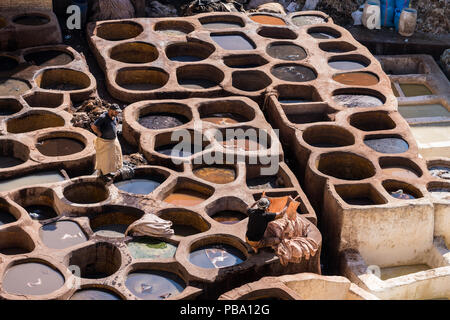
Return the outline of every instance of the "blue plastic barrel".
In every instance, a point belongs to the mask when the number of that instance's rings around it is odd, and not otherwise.
[[[394,26],[394,22],[395,8],[396,0],[382,0],[380,1],[381,15],[381,25],[387,27],[392,27]]]

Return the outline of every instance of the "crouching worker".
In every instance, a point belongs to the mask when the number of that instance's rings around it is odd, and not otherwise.
[[[123,164],[122,157],[122,150],[119,142],[117,138],[117,128],[118,122],[117,117],[121,110],[117,104],[111,104],[107,112],[104,113],[90,126],[97,136],[95,143],[96,155],[96,160],[95,169],[99,171],[100,175],[105,182],[109,182],[113,177],[116,171],[122,168]]]

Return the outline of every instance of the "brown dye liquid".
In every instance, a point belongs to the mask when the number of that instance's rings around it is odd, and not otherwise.
[[[249,18],[255,22],[262,24],[271,25],[286,25],[286,24],[282,19],[275,17],[267,15],[254,15]]]
[[[213,123],[219,125],[230,125],[242,122],[246,122],[249,120],[244,117],[238,114],[234,113],[216,113],[212,114],[209,114],[204,117],[203,116],[201,120]]]
[[[236,173],[234,169],[229,168],[215,167],[204,167],[202,168],[196,169],[193,171],[194,175],[202,179],[213,183],[220,184],[225,184],[230,183],[234,181],[236,177]]]
[[[250,50],[254,49],[254,45],[247,40],[247,39],[242,36],[238,35],[216,35],[210,37],[224,49],[229,50]]]
[[[218,222],[224,224],[229,224],[227,225],[235,224],[248,217],[246,215],[238,211],[220,211],[212,216],[213,219]]]
[[[340,83],[348,85],[359,86],[370,86],[375,85],[379,82],[378,77],[369,73],[361,72],[357,72],[353,73],[348,73],[340,74],[333,76],[333,80]]]
[[[174,224],[173,223],[172,228],[174,231],[175,235],[185,237],[190,236],[196,234],[200,232],[199,230],[189,225]]]
[[[65,138],[50,138],[36,144],[36,146],[40,153],[50,157],[65,156],[81,152],[86,147],[83,143],[75,139]]]
[[[34,26],[47,24],[50,20],[48,18],[40,16],[35,16],[29,15],[31,16],[24,15],[26,16],[17,17],[19,18],[14,19],[14,23],[24,25],[30,25]]]
[[[208,197],[205,195],[201,193],[194,191],[186,189],[181,189],[174,192],[165,198],[164,201],[168,203],[179,206],[194,206],[199,204],[206,200]]]
[[[64,284],[64,278],[61,273],[42,263],[24,263],[22,264],[16,265],[8,269],[3,279],[2,285],[3,290],[11,294],[24,295],[40,295],[49,294],[61,288]]]
[[[78,224],[74,222],[70,221],[59,221],[51,224],[47,224],[41,227],[40,232],[40,236],[43,242],[47,247],[55,249],[64,249],[87,241],[87,238],[82,230]]]
[[[390,175],[390,176],[402,179],[413,179],[418,178],[418,175],[406,167],[402,167],[401,166],[397,167],[388,167],[382,168],[384,173]]]
[[[279,79],[287,81],[296,82],[303,82],[310,81],[316,79],[316,75],[312,69],[303,66],[297,65],[284,65],[280,66],[272,68],[272,74]]]
[[[422,96],[427,95],[432,95],[433,93],[427,86],[420,84],[400,84],[400,87],[406,97]]]
[[[6,156],[0,156],[0,168],[8,168],[16,166],[21,164],[25,162],[17,158]]]
[[[65,65],[73,61],[73,57],[69,54],[61,51],[53,50],[46,51],[41,51],[30,53],[25,56],[25,60],[31,64],[39,66],[52,66]]]
[[[299,46],[292,44],[273,44],[275,45],[271,45],[267,48],[267,52],[271,57],[284,60],[293,61],[305,59],[307,55],[305,50]]]
[[[31,89],[30,85],[25,82],[26,81],[16,79],[12,79],[0,78],[0,96],[20,96]]]
[[[185,116],[176,114],[161,112],[163,113],[156,113],[143,116],[139,118],[139,124],[147,128],[152,129],[163,129],[175,127],[183,125],[189,121]]]

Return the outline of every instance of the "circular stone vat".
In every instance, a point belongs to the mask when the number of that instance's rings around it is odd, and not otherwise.
[[[321,155],[316,164],[319,171],[323,174],[344,180],[361,180],[369,178],[375,175],[376,171],[374,165],[367,159],[354,154],[342,152],[333,152]]]
[[[293,40],[297,38],[298,37],[296,33],[292,30],[288,28],[272,27],[263,27],[258,30],[258,34],[262,37],[281,40],[282,39],[288,39]]]
[[[183,280],[173,273],[157,270],[140,270],[128,274],[125,285],[132,294],[141,299],[148,300],[162,300],[176,296],[184,290],[186,286]]]
[[[133,194],[137,194],[146,195],[152,193],[156,188],[160,186],[164,179],[156,178],[150,179],[138,178],[121,181],[114,184],[119,190],[129,193]]]
[[[242,252],[236,248],[228,244],[212,243],[197,248],[190,253],[189,258],[190,263],[202,268],[210,269],[223,268],[233,266],[240,264],[246,260],[246,256]]]
[[[245,24],[241,18],[233,15],[214,15],[212,16],[208,16],[200,18],[199,20],[203,27],[207,29],[219,29],[236,28],[240,28],[245,26]]]
[[[372,73],[368,72],[353,72],[349,73],[345,73],[337,74],[333,76],[333,80],[339,83],[347,85],[358,86],[372,86],[378,84],[379,80],[378,76]]]
[[[50,22],[50,20],[47,16],[38,14],[25,14],[13,18],[13,22],[17,24],[24,25],[37,26],[46,24]]]
[[[66,69],[61,68],[59,69],[49,69],[45,70],[37,76],[35,80],[37,84],[40,88],[48,90],[67,91],[73,91],[82,90],[87,88],[91,85],[91,81],[89,77],[84,73],[76,70]]]
[[[221,47],[226,50],[252,50],[256,48],[256,45],[248,38],[244,34],[238,33],[231,33],[229,34],[211,34],[211,38]]]
[[[161,33],[165,36],[185,36],[185,35],[194,31],[195,27],[191,24],[185,21],[175,20],[169,20],[165,21],[161,21],[156,23],[154,29],[156,32]]]
[[[169,220],[173,223],[172,228],[174,231],[176,236],[186,237],[206,231],[210,229],[209,223],[204,220],[200,215],[192,211],[184,209],[167,209],[160,212],[159,217],[165,220]]]
[[[101,288],[103,289],[95,288],[86,288],[77,291],[73,294],[69,300],[122,300],[118,295],[111,291]]]
[[[30,132],[33,131],[53,127],[59,127],[64,126],[65,122],[63,118],[53,113],[49,112],[44,112],[40,111],[39,113],[28,113],[25,115],[18,118],[14,118],[7,121],[6,125],[8,133],[14,133],[14,134]]]
[[[14,70],[19,64],[17,60],[11,57],[7,56],[0,56],[0,72]]]
[[[31,205],[23,208],[28,212],[28,213],[31,219],[36,220],[46,220],[54,218],[58,216],[57,212],[51,207],[50,206],[42,205]]]
[[[193,170],[195,176],[206,181],[218,184],[227,184],[233,182],[236,178],[236,171],[233,167],[219,166],[209,166],[205,167],[201,167]]]
[[[121,70],[117,73],[116,82],[119,86],[125,89],[133,91],[143,91],[154,90],[162,87],[168,82],[169,76],[165,71],[158,69],[151,68],[135,69],[131,69],[127,68]]]
[[[12,223],[17,221],[16,217],[13,215],[8,211],[4,209],[0,209],[0,226]]]
[[[323,17],[316,15],[299,15],[292,18],[292,20],[293,24],[297,26],[303,26],[315,24],[320,24],[328,22]]]
[[[422,198],[423,196],[419,189],[407,183],[399,181],[392,180],[382,181],[383,188],[384,187],[391,197],[402,200],[409,200],[413,199]]]
[[[278,59],[290,61],[296,61],[305,59],[307,56],[306,51],[301,47],[292,43],[284,42],[279,43],[273,43],[268,46],[266,52],[272,57]]]
[[[343,53],[353,51],[357,49],[355,46],[350,43],[341,41],[343,42],[323,42],[319,44],[319,48],[324,51],[326,52],[337,53]]]
[[[376,112],[371,112],[359,113],[353,114],[350,118],[350,124],[355,127],[363,131],[373,131],[390,130],[395,128],[396,124],[388,114],[384,112],[380,112],[374,111]]]
[[[127,243],[128,249],[133,259],[149,259],[153,260],[160,259],[166,259],[173,258],[177,249],[177,246],[162,240],[157,239],[148,237],[138,237]]]
[[[306,129],[303,133],[303,139],[310,145],[314,147],[321,148],[334,148],[352,145],[355,143],[355,138],[350,132],[343,128],[338,126],[322,126],[313,126]]]
[[[213,66],[209,65],[189,65],[177,68],[176,72],[177,76],[178,84],[183,87],[189,89],[206,89],[214,87],[219,85],[223,81],[224,77],[224,73],[219,69]]]
[[[301,65],[291,64],[286,64],[282,65],[277,65],[272,68],[271,73],[276,77],[281,80],[295,82],[304,82],[311,81],[317,78],[316,72],[310,68]]]
[[[65,280],[63,276],[60,272],[44,263],[30,262],[25,262],[13,266],[8,269],[5,274],[2,283],[3,290],[10,294],[36,296],[49,294],[61,288],[64,284]]]
[[[80,226],[76,222],[70,221],[59,221],[54,223],[46,224],[40,228],[40,236],[44,244],[48,247],[54,249],[64,249],[69,247],[74,246],[87,241],[87,238]]]
[[[341,37],[341,33],[334,29],[327,27],[316,27],[308,29],[308,34],[314,38],[319,39],[334,39],[339,38]]]
[[[362,107],[366,108],[371,107],[377,107],[381,106],[385,103],[386,99],[379,93],[375,91],[369,91],[367,90],[363,91],[359,91],[356,89],[352,89],[353,92],[341,91],[339,90],[334,93],[333,98],[334,102],[341,106],[349,108]]]
[[[363,56],[358,56],[360,55],[357,56],[346,56],[334,57],[329,60],[328,64],[331,68],[339,70],[356,70],[363,69],[369,66],[371,61]]]
[[[138,209],[131,207],[109,207],[106,211],[99,213],[93,214],[90,218],[90,226],[94,233],[99,236],[110,238],[123,238],[128,227],[130,225],[141,218],[144,214],[144,212]]]
[[[140,117],[138,122],[141,125],[149,129],[158,130],[171,128],[181,126],[189,122],[189,119],[183,115],[174,113],[164,112],[158,112],[154,113],[150,113]]]
[[[19,112],[23,109],[23,106],[18,100],[5,98],[6,99],[0,99],[0,116],[9,116]]]
[[[109,195],[109,191],[103,184],[94,182],[80,182],[69,185],[65,188],[63,192],[65,198],[73,203],[82,204],[89,204],[98,203],[103,201],[107,199]]]
[[[36,51],[28,53],[23,58],[29,63],[33,65],[42,66],[55,66],[66,65],[74,60],[73,56],[69,53],[64,51],[56,50],[44,50],[40,51]]]
[[[20,96],[22,95],[31,89],[31,86],[27,81],[19,79],[11,78],[1,78],[0,76],[0,96]]]
[[[251,92],[258,91],[263,89],[270,85],[272,82],[271,80],[264,72],[256,70],[250,71],[236,71],[232,73],[232,86],[240,90]]]
[[[218,222],[222,224],[231,225],[235,224],[247,218],[247,215],[243,213],[238,211],[225,210],[223,211],[218,212],[211,216],[211,218]]]
[[[53,157],[57,157],[70,155],[78,153],[84,150],[86,146],[82,142],[78,140],[73,138],[53,137],[47,137],[49,138],[44,138],[39,141],[36,146],[40,153],[46,156]]]
[[[22,229],[14,228],[6,229],[0,232],[0,254],[7,255],[13,255],[26,254],[31,252],[35,249],[35,245],[32,239],[29,234]]]
[[[384,157],[379,160],[380,167],[383,169],[384,174],[394,178],[401,179],[415,179],[422,176],[422,171],[418,165],[412,161],[406,158],[394,157]]]
[[[132,64],[139,64],[148,63],[153,61],[157,59],[159,55],[157,48],[153,45],[147,43],[141,42],[132,42],[120,44],[111,49],[110,55],[111,59],[121,62]]]
[[[286,25],[286,24],[283,19],[271,15],[261,14],[253,14],[255,15],[251,15],[250,18],[251,20],[260,24],[271,25]]]
[[[236,68],[243,69],[256,68],[265,65],[269,62],[268,61],[259,55],[231,55],[223,58],[224,64],[231,68]]]
[[[364,140],[365,145],[376,151],[381,153],[392,154],[405,153],[409,148],[408,143],[404,140],[400,138],[394,137],[366,137]]]
[[[24,163],[28,160],[29,150],[27,146],[17,141],[13,140],[0,140],[0,169],[14,167]]]
[[[169,45],[166,49],[166,54],[169,59],[173,61],[182,62],[194,62],[203,60],[208,58],[215,50],[214,46],[205,42],[189,42],[185,43],[177,43]]]
[[[134,38],[140,35],[144,31],[143,27],[139,24],[132,22],[126,21],[128,22],[120,22],[104,23],[97,27],[96,31],[96,35],[101,38],[106,40],[113,41],[119,41]]]

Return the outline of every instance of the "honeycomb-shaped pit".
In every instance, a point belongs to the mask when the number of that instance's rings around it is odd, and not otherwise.
[[[1,231],[0,232],[0,254],[7,255],[16,255],[30,253],[35,249],[35,245],[31,237],[23,230],[19,228],[11,228]]]
[[[65,281],[64,277],[59,270],[47,262],[39,260],[30,259],[26,260],[21,260],[8,267],[2,281],[3,290],[9,294],[25,296],[41,296],[50,294],[61,288],[64,285]]]
[[[204,121],[213,123],[217,125],[231,125],[251,121],[255,118],[255,111],[249,106],[244,102],[236,100],[228,100],[224,99],[219,101],[212,101],[204,102],[200,103],[198,110],[201,119]]]
[[[143,108],[139,112],[139,117],[138,121],[140,125],[146,128],[154,130],[166,129],[181,126],[187,123],[192,120],[192,112],[186,105],[177,103],[159,103],[155,104],[150,104]]]
[[[380,92],[373,90],[358,88],[352,88],[350,89],[340,89],[336,90],[333,94],[333,98],[334,102],[340,106],[348,108],[358,108],[356,107],[365,108],[378,107],[384,105],[386,99]]]
[[[204,137],[200,133],[191,131],[181,130],[183,131],[167,132],[159,134],[155,137],[155,145],[154,150],[162,156],[171,157],[186,158],[210,148],[209,142],[204,140]]]
[[[25,54],[24,59],[30,64],[42,67],[55,66],[60,66],[65,65],[73,61],[74,59],[73,55],[67,51],[61,50],[57,50],[51,49],[53,50],[43,50],[33,51]]]
[[[385,189],[390,195],[393,198],[403,200],[410,200],[424,197],[422,193],[419,189],[412,185],[408,183],[402,181],[392,180],[387,180],[382,182],[382,184]]]
[[[278,172],[270,174],[265,174],[264,171],[265,170],[271,169],[267,167],[255,166],[248,165],[246,168],[246,184],[249,189],[264,190],[268,189],[289,188],[293,187],[291,179],[281,167]]]
[[[78,182],[70,185],[65,188],[63,194],[66,199],[73,203],[80,204],[89,204],[98,203],[106,200],[109,196],[109,192],[107,188],[103,184],[95,182]]]
[[[368,112],[360,113],[353,114],[350,118],[350,124],[354,127],[358,128],[359,130],[366,131],[375,131],[390,130],[395,128],[396,124],[394,120],[389,116],[387,112],[377,111],[372,112]]]
[[[369,66],[371,62],[370,61],[369,59],[363,56],[359,55],[348,55],[344,56],[340,55],[341,56],[335,56],[330,58],[328,64],[331,68],[338,70],[356,70],[363,69]]]
[[[6,124],[7,132],[15,134],[24,133],[51,127],[60,127],[65,125],[65,120],[60,116],[56,114],[51,112],[39,111],[39,113],[35,112],[29,112],[19,117],[14,118],[7,120]]]
[[[96,31],[96,35],[101,38],[106,40],[113,41],[118,41],[130,39],[135,38],[140,35],[143,31],[143,27],[139,24],[133,22],[127,21],[121,22],[104,23],[97,27]]]
[[[174,231],[176,236],[186,237],[203,232],[205,232],[210,229],[210,224],[203,218],[197,213],[184,209],[166,209],[158,213],[159,217],[165,220],[171,221],[173,223],[172,228]]]
[[[47,15],[35,13],[28,13],[26,14],[20,15],[13,18],[13,22],[16,24],[31,26],[38,26],[46,24],[50,22],[50,18]]]
[[[293,82],[306,82],[311,81],[317,78],[317,73],[312,69],[308,67],[302,65],[296,64],[280,64],[275,66],[271,69],[271,73],[276,77],[281,80]]]
[[[36,84],[41,88],[46,90],[69,91],[75,91],[82,90],[88,88],[91,84],[91,80],[88,75],[83,72],[70,69],[60,68],[55,69],[47,69],[40,73],[35,79]]]
[[[127,43],[120,44],[112,48],[110,54],[111,59],[121,62],[132,64],[139,64],[148,63],[153,61],[157,59],[159,55],[157,48],[153,45],[148,43],[142,42],[131,42]]]
[[[186,283],[177,275],[171,272],[159,270],[143,269],[134,271],[128,274],[125,283],[125,285],[132,294],[141,299],[146,300],[163,300],[169,298],[175,297],[185,289]]]
[[[223,81],[224,77],[224,73],[219,69],[211,65],[202,64],[204,65],[188,65],[177,68],[176,72],[178,83],[181,86],[187,89],[192,89],[199,90],[211,88],[219,85]]]
[[[300,27],[309,25],[326,23],[327,19],[321,16],[317,15],[298,15],[291,18],[293,24]]]
[[[318,47],[322,50],[326,52],[337,53],[344,53],[356,50],[357,48],[352,44],[348,42],[342,41],[335,41],[331,42],[321,42]]]
[[[133,259],[149,259],[153,260],[162,259],[169,259],[174,257],[177,249],[177,245],[169,242],[165,240],[151,237],[143,236],[138,236],[127,242],[127,247]]]
[[[303,139],[310,145],[317,148],[335,148],[352,145],[355,143],[355,139],[353,135],[348,131],[342,127],[338,126],[320,125],[316,125],[307,128],[303,133]]]
[[[272,82],[271,80],[264,72],[256,70],[249,71],[234,71],[232,74],[232,86],[240,90],[252,92],[261,90],[269,86]]]
[[[378,84],[379,80],[378,76],[372,73],[368,72],[351,72],[347,73],[341,73],[333,75],[333,80],[339,83],[351,86],[372,86]]]
[[[0,55],[0,72],[9,71],[14,70],[19,64],[18,60],[12,57],[4,55]]]
[[[330,153],[322,154],[316,164],[319,171],[323,174],[344,180],[361,180],[369,178],[375,175],[376,171],[372,162],[361,156],[352,153],[340,152],[332,152]]]
[[[223,197],[215,201],[209,205],[205,209],[207,214],[213,219],[217,222],[228,225],[232,225],[238,223],[243,220],[247,218],[247,210],[248,206],[242,199],[232,196],[227,197]]]
[[[242,33],[212,33],[210,36],[220,47],[226,50],[252,50],[256,48],[256,44],[246,36]]]
[[[87,237],[81,227],[76,222],[72,221],[65,221],[59,221],[43,225],[39,231],[40,237],[42,241],[48,248],[57,249],[63,249],[71,247],[82,243],[87,241]]]
[[[276,87],[278,94],[278,101],[282,104],[294,104],[303,103],[318,102],[323,100],[318,93],[316,88],[312,86],[296,85],[280,85]],[[319,108],[319,106],[314,106],[315,109]]]
[[[272,58],[290,61],[296,61],[305,59],[307,55],[305,50],[301,47],[295,44],[288,42],[276,42],[269,44],[266,51]]]
[[[104,288],[90,287],[85,287],[82,289],[77,291],[71,296],[69,300],[122,300],[122,299],[119,295],[112,291]]]
[[[376,151],[380,153],[392,154],[403,153],[409,150],[409,144],[404,140],[400,137],[395,135],[372,135],[365,137],[364,142],[367,146]]]
[[[169,177],[169,173],[165,171],[159,169],[151,168],[142,168],[135,170],[132,178],[124,177],[116,178],[114,181],[114,185],[120,190],[127,193],[133,194],[137,194],[146,195],[151,193],[157,188]]]
[[[28,81],[22,79],[14,78],[6,78],[0,77],[0,96],[20,96],[27,92],[32,88]]]
[[[103,237],[112,238],[123,238],[127,229],[129,225],[138,220],[144,215],[144,211],[131,207],[114,206],[105,208],[99,213],[95,213],[90,216],[90,226],[94,233],[99,236]]]
[[[269,62],[268,61],[259,55],[231,55],[223,58],[224,62],[228,67],[233,68],[246,69],[259,67],[267,64]]]
[[[199,178],[206,181],[213,183],[220,184],[227,184],[235,181],[237,173],[235,167],[229,166],[212,165],[210,166],[201,166],[193,170],[194,175]]]
[[[206,269],[216,269],[229,267],[241,264],[243,262],[247,259],[246,250],[242,244],[234,238],[221,236],[211,236],[213,237],[204,238],[193,243],[190,249],[189,262],[198,267]]]
[[[24,207],[31,219],[36,220],[47,220],[55,218],[59,215],[58,214],[55,210],[53,206],[37,202],[36,204],[31,204],[27,206]]]
[[[283,26],[286,25],[286,22],[282,19],[278,17],[272,15],[266,14],[254,14],[249,16],[251,20],[260,24],[271,25]]]
[[[244,127],[231,131],[224,129],[215,132],[215,137],[218,143],[226,150],[230,150],[236,152],[252,152],[265,151],[271,148],[272,144],[271,138],[267,131],[261,129],[257,129],[248,127]]]
[[[29,148],[25,145],[15,140],[0,140],[0,169],[9,168],[17,166],[27,161],[29,157]]]
[[[387,203],[387,200],[370,184],[353,184],[349,185],[336,185],[335,189],[338,194],[348,205],[363,206],[381,205]]]
[[[169,76],[166,72],[161,69],[155,68],[125,68],[118,71],[116,78],[116,83],[121,87],[128,90],[135,91],[143,91],[154,90],[162,87],[168,82]]]
[[[259,35],[266,38],[275,39],[288,39],[293,40],[297,38],[298,37],[296,33],[292,30],[288,28],[270,27],[263,27],[258,31],[258,35]]]
[[[308,29],[308,34],[314,38],[321,40],[324,39],[336,39],[341,37],[341,33],[338,31],[332,28],[322,26],[324,27],[313,27]]]
[[[64,93],[46,92],[33,92],[33,93],[24,97],[25,100],[31,108],[55,108],[59,107],[63,104],[64,100]]]
[[[200,61],[206,59],[215,51],[215,47],[209,43],[203,42],[198,42],[190,41],[192,42],[176,43],[169,45],[166,49],[166,54],[169,59],[173,61],[184,62],[193,62]]]
[[[36,147],[40,153],[46,156],[51,157],[59,157],[71,155],[78,153],[84,150],[86,146],[85,138],[81,135],[68,132],[56,132],[49,135],[44,136],[39,138],[36,144]]]
[[[100,279],[108,277],[118,271],[121,266],[122,262],[120,250],[115,246],[109,243],[103,242],[97,242],[95,244],[81,248],[71,252],[66,259],[67,259],[67,266],[75,265],[79,267],[81,273],[79,277],[89,279]]]
[[[400,157],[380,157],[379,162],[380,166],[385,174],[394,178],[399,179],[416,179],[422,176],[423,173],[422,170],[416,163],[409,159]]]
[[[190,23],[185,21],[175,20],[168,20],[166,21],[161,21],[155,24],[154,29],[156,31],[166,36],[184,36],[187,34],[191,33],[196,28]]]
[[[244,22],[240,17],[232,15],[214,15],[212,16],[208,16],[200,18],[199,20],[203,27],[207,29],[221,29],[236,28],[240,28],[245,26]]]
[[[196,206],[202,203],[212,196],[214,192],[213,188],[203,184],[196,183],[192,181],[184,179],[179,179],[174,187],[166,193],[163,201],[172,205],[183,207],[185,206],[188,207]]]

